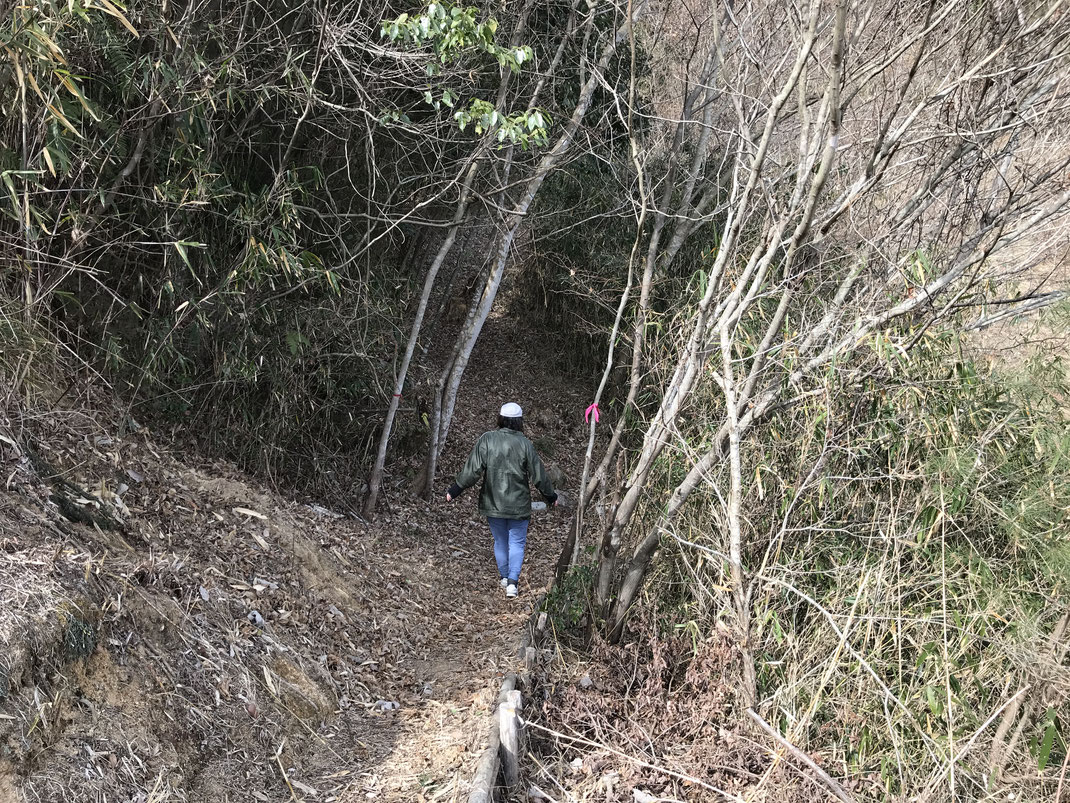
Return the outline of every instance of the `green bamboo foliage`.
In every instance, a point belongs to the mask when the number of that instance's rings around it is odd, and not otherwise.
[[[129,399],[137,417],[191,426],[206,447],[254,469],[350,495],[375,433],[413,288],[424,265],[412,246],[452,205],[458,167],[484,133],[533,152],[545,141],[552,120],[548,109],[512,110],[493,96],[500,69],[514,70],[522,82],[552,31],[533,31],[531,44],[509,44],[509,12],[438,4],[406,17],[385,3],[355,18],[344,3],[296,8],[286,3],[176,6],[167,3],[130,8],[108,0],[57,2],[34,0],[16,6],[0,27],[0,241],[7,255],[0,280],[21,314],[58,326],[90,367],[102,370]],[[422,425],[415,409],[400,423],[402,440]]]
[[[747,444],[746,567],[752,578],[759,694],[784,735],[853,782],[859,800],[884,800],[932,789],[936,799],[950,799],[952,758],[957,794],[978,799],[1014,776],[1026,799],[1044,799],[1054,788],[1070,742],[1070,703],[1058,678],[1065,673],[1065,650],[1058,634],[1070,605],[1070,430],[1066,421],[1067,365],[1058,355],[1038,354],[1014,367],[986,360],[961,335],[942,329],[927,332],[908,353],[888,348],[886,335],[875,335],[851,363],[829,374],[825,391],[773,417]],[[653,583],[665,628],[706,630],[712,620],[729,617],[719,491],[728,480],[718,472],[704,499],[665,539],[666,550]],[[668,457],[655,485],[679,483],[688,461]],[[996,733],[1005,716],[1009,730]]]

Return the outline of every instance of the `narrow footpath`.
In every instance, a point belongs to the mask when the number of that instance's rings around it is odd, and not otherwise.
[[[572,493],[582,468],[582,396],[579,389],[550,374],[543,359],[530,353],[531,343],[520,342],[500,318],[490,320],[465,376],[450,439],[440,463],[436,500],[430,504],[402,496],[383,505],[390,508],[363,536],[378,537],[398,558],[399,564],[417,568],[409,577],[411,598],[398,600],[412,642],[423,647],[400,657],[396,666],[409,677],[414,694],[406,696],[392,723],[391,750],[365,772],[365,793],[381,792],[387,800],[465,800],[478,755],[487,738],[489,718],[503,675],[517,667],[516,647],[521,629],[531,613],[538,593],[549,585],[569,523],[567,514],[556,510],[533,515],[519,599],[506,601],[498,584],[490,537],[484,520],[476,512],[476,488],[449,505],[440,498],[478,436],[493,425],[502,402],[518,401],[525,410],[525,432],[536,444],[545,461],[555,464],[566,475],[565,493]]]
[[[501,402],[512,399],[525,407],[526,433],[567,478],[564,490],[571,493],[581,470],[583,390],[552,375],[545,359],[496,319],[489,322],[465,378],[434,501],[427,503],[396,487],[384,489],[378,520],[367,523],[323,505],[304,505],[286,499],[223,462],[195,463],[152,441],[151,433],[122,434],[89,414],[51,414],[34,421],[30,438],[12,438],[12,422],[0,422],[0,467],[9,478],[0,498],[0,801],[463,801],[487,734],[491,704],[504,673],[516,667],[515,645],[540,589],[548,584],[569,522],[561,510],[534,516],[519,599],[507,600],[498,585],[490,538],[472,491],[450,505],[441,496],[478,434],[492,426]]]

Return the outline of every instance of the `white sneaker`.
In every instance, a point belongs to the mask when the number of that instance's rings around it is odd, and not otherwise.
[[[506,589],[509,583],[508,579],[504,577],[500,578],[500,586],[502,589]]]
[[[506,596],[508,598],[515,598],[518,594],[518,590],[516,585],[512,583],[508,583],[505,590]]]

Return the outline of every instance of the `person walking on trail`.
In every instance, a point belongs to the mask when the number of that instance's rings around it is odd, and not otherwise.
[[[529,482],[533,482],[551,507],[557,504],[558,496],[531,441],[523,433],[523,410],[518,404],[510,402],[501,407],[497,422],[497,429],[486,432],[478,439],[465,464],[446,493],[446,502],[452,501],[484,476],[479,498],[479,513],[486,517],[494,540],[494,551],[502,587],[509,598],[517,597],[519,576],[523,562],[531,510]]]

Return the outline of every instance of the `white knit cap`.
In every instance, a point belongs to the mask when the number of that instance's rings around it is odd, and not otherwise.
[[[507,418],[517,418],[522,417],[523,412],[520,406],[514,402],[510,402],[503,405],[500,410],[500,415]]]

